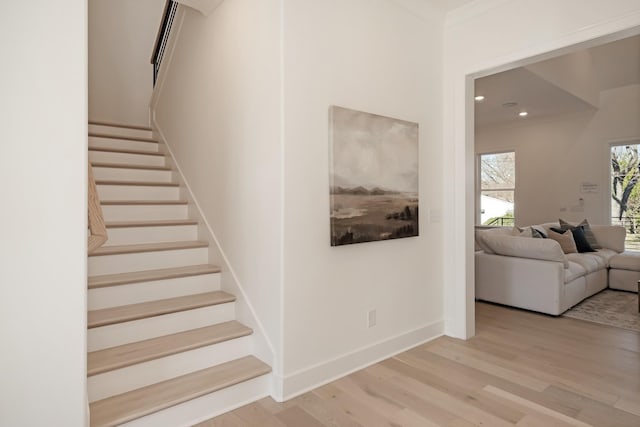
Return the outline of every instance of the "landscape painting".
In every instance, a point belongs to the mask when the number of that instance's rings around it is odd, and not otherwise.
[[[418,236],[418,124],[401,120],[335,106],[331,106],[329,114],[331,162],[330,181],[330,203],[331,245],[333,246]]]

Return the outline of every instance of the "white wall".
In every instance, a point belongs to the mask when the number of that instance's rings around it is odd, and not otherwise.
[[[280,79],[280,9],[278,0],[234,0],[224,2],[207,17],[189,8],[184,8],[184,22],[179,33],[168,68],[162,70],[155,102],[155,119],[200,206],[241,286],[264,326],[267,337],[279,349],[281,337],[281,275],[282,215]],[[225,286],[232,286],[231,276],[224,274]]]
[[[552,120],[534,121],[524,121],[518,125],[488,127],[477,129],[475,134],[476,152],[487,152],[509,148],[516,150],[516,180],[515,211],[517,225],[526,225],[554,221],[560,218],[579,221],[586,217],[594,224],[608,224],[610,215],[609,192],[610,181],[609,174],[610,163],[609,150],[610,142],[626,140],[640,140],[640,84],[602,92],[598,111],[558,117]],[[599,193],[582,193],[580,187],[583,182],[599,184]],[[585,201],[582,206],[579,201],[581,197]]]
[[[442,333],[442,311],[441,204],[442,200],[441,135],[442,28],[443,14],[422,2],[381,0],[343,2],[235,0],[224,2],[207,18],[187,9],[171,61],[159,85],[154,103],[157,122],[232,267],[255,308],[276,351],[274,397],[281,399]],[[420,237],[334,248],[329,245],[329,221],[328,106],[339,105],[420,123]],[[378,326],[367,329],[367,310],[376,308]]]
[[[516,65],[523,65],[548,57],[547,53],[559,49],[566,54],[567,47],[616,33],[618,38],[639,32],[633,28],[640,27],[640,3],[636,0],[613,0],[604,2],[596,0],[510,0],[478,0],[448,15],[445,28],[444,135],[445,147],[444,160],[445,204],[443,216],[446,220],[445,227],[453,232],[444,249],[446,294],[445,301],[447,332],[453,336],[466,337],[474,334],[473,283],[474,163],[472,76],[481,76]],[[464,262],[459,257],[465,253]]]
[[[2,61],[2,78],[0,82],[0,114],[2,125],[2,142],[0,146],[0,179],[3,183],[0,222],[3,226],[0,243],[0,426],[84,426],[86,413],[86,289],[87,177],[87,103],[86,2],[81,0],[6,2],[0,15],[0,57]]]
[[[165,0],[89,0],[89,116],[90,120],[137,125],[149,125],[149,104],[153,87],[153,67],[150,62],[156,36],[164,10]]]
[[[420,16],[392,0],[325,0],[285,0],[284,5],[285,197],[284,230],[284,397],[324,381],[440,333],[442,326],[442,227],[438,222],[442,202],[441,85],[442,13],[422,9]],[[419,123],[420,237],[335,247],[330,247],[329,202],[329,160],[328,109],[332,104]],[[377,309],[377,326],[367,329],[367,311]],[[428,219],[430,210],[436,223],[431,224]]]

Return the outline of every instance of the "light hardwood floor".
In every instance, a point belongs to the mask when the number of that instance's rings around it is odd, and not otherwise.
[[[250,426],[273,427],[322,427],[326,426],[379,427],[485,426],[554,427],[576,426],[611,427],[640,427],[640,333],[566,318],[557,318],[481,303],[477,303],[477,336],[467,341],[442,337],[281,404],[267,398],[200,424],[196,427],[231,427]]]

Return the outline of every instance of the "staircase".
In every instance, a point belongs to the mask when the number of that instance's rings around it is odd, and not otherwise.
[[[220,269],[209,262],[208,242],[198,237],[198,221],[190,216],[188,202],[181,197],[183,192],[160,144],[154,140],[150,129],[98,124],[89,124],[89,160],[92,165],[108,234],[108,242],[88,256],[88,352],[87,369],[91,427],[125,425],[130,426],[169,427],[188,426],[268,394],[270,367],[253,356],[252,330],[235,319],[235,296],[221,290]]]

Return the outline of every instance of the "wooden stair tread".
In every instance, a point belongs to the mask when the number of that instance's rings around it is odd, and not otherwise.
[[[179,353],[249,335],[253,332],[252,329],[236,321],[230,321],[217,324],[127,344],[88,353],[87,366],[87,376],[95,375]]]
[[[128,205],[134,206],[137,205],[187,205],[189,201],[185,200],[101,200],[101,205],[107,206]]]
[[[93,289],[126,284],[169,279],[193,276],[217,273],[221,271],[219,267],[207,264],[182,267],[150,270],[127,273],[123,273],[95,276],[88,277],[88,288]]]
[[[105,185],[128,186],[140,186],[163,187],[179,187],[179,183],[171,182],[165,182],[143,181],[130,181],[108,180],[95,180],[96,185]]]
[[[158,141],[151,138],[137,137],[131,136],[127,136],[108,134],[89,132],[88,135],[89,137],[93,137],[113,139],[144,142],[158,144]]]
[[[172,250],[187,249],[207,247],[209,242],[203,241],[178,241],[176,242],[150,243],[146,244],[125,245],[111,246],[102,246],[89,255],[89,257],[122,254],[148,252],[154,252]]]
[[[132,154],[147,155],[156,156],[160,156],[164,157],[165,155],[164,153],[156,152],[152,152],[141,150],[134,150],[114,148],[100,147],[89,147],[88,149],[89,151],[110,152],[115,153]]]
[[[175,219],[173,220],[162,220],[118,221],[109,222],[105,223],[106,228],[123,228],[146,227],[171,226],[193,225],[197,225],[198,221],[194,219]]]
[[[184,296],[128,305],[89,311],[88,314],[88,328],[91,328],[141,319],[193,309],[222,304],[235,301],[235,296],[223,291],[215,291],[204,293]]]
[[[161,171],[170,171],[173,169],[168,166],[157,166],[153,165],[133,164],[119,163],[97,162],[92,162],[91,165],[95,168],[105,168],[128,169],[156,170]]]
[[[111,127],[140,130],[151,131],[153,130],[150,127],[133,125],[121,124],[108,122],[94,121],[89,121],[88,124],[91,125],[102,126]]]
[[[90,404],[91,422],[91,427],[107,427],[116,426],[124,423],[161,410],[266,374],[272,370],[269,366],[252,356],[248,356],[145,387],[95,402]]]

